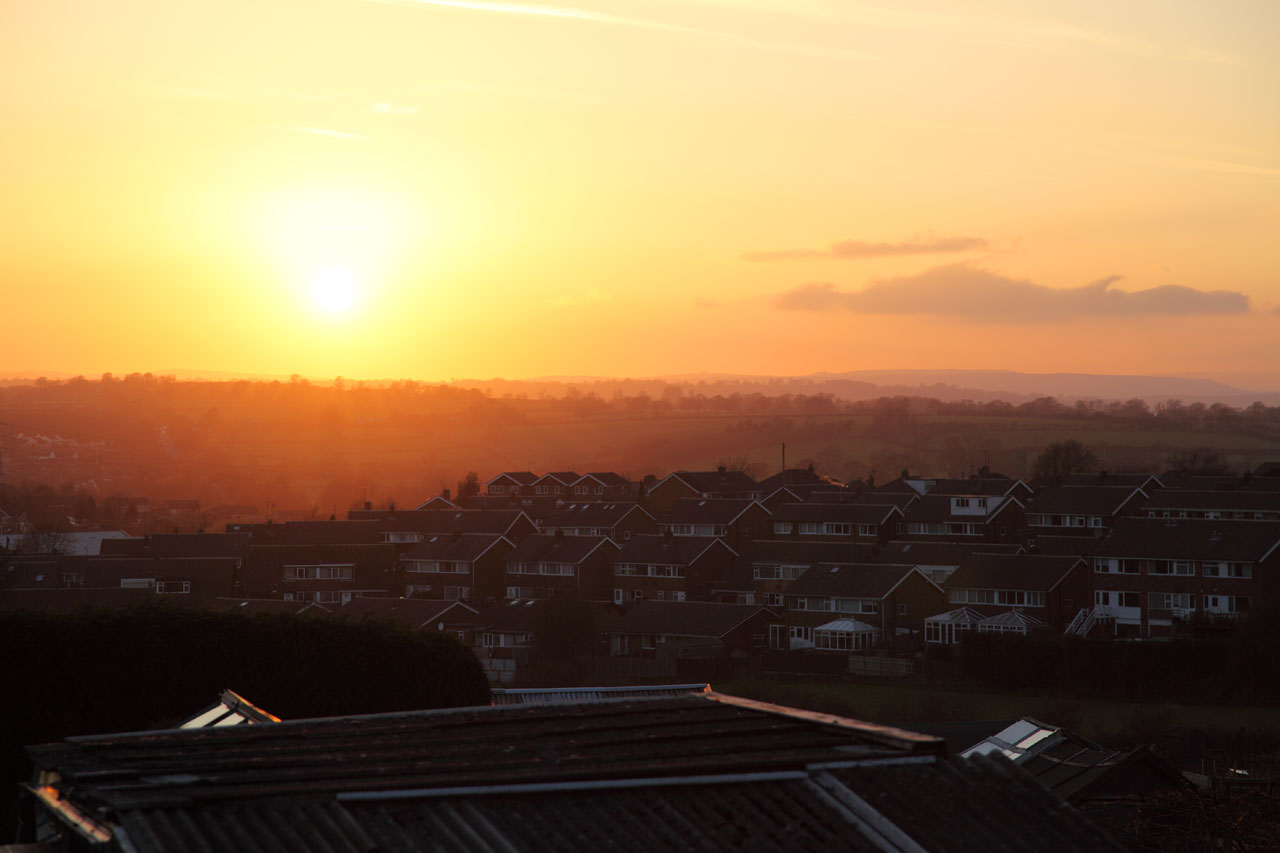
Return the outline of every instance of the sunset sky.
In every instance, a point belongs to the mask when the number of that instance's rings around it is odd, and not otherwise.
[[[727,372],[786,374],[864,369],[972,368],[1216,376],[1246,387],[1280,389],[1280,2],[820,2],[816,0],[387,0],[225,0],[221,2],[0,0],[0,218],[5,327],[0,339],[0,373],[172,371],[426,379]]]

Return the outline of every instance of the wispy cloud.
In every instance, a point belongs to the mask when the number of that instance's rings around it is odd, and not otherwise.
[[[757,50],[839,58],[878,59],[875,55],[869,52],[817,44],[782,42],[756,39],[726,31],[686,26],[654,19],[615,15],[578,7],[488,0],[365,0],[374,3],[410,6],[425,6],[473,12],[520,16],[632,28],[713,39]]]
[[[907,8],[905,4],[876,5],[851,1],[834,3],[817,0],[667,0],[673,4],[690,4],[750,12],[784,15],[837,24],[854,24],[864,27],[940,34],[950,39],[982,44],[993,44],[1052,49],[1079,47],[1132,56],[1188,63],[1242,65],[1242,60],[1235,55],[1194,45],[1153,42],[1144,37],[1080,26],[1060,21],[1014,16],[995,16]]]
[[[386,102],[377,102],[370,105],[370,112],[377,114],[399,116],[417,116],[420,112],[420,108],[415,105],[403,105]]]
[[[831,283],[805,284],[777,297],[776,306],[785,310],[820,311],[842,309],[868,315],[934,315],[979,322],[1047,322],[1086,317],[1123,317],[1237,314],[1249,312],[1249,298],[1241,292],[1221,290],[1203,291],[1171,284],[1137,291],[1123,291],[1111,287],[1122,277],[1114,275],[1078,288],[1056,289],[962,264],[940,266],[912,276],[878,280],[859,292],[840,291]]]
[[[819,258],[830,258],[855,260],[891,256],[961,252],[988,248],[988,240],[976,237],[918,237],[895,243],[848,240],[835,243],[825,250],[793,249],[749,252],[742,255],[746,261],[759,262]]]

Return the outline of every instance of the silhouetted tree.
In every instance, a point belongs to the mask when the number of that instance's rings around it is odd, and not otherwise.
[[[1231,467],[1221,453],[1205,446],[1185,451],[1177,452],[1168,456],[1166,461],[1171,469],[1192,474],[1211,475],[1232,473]]]
[[[1081,442],[1074,440],[1067,440],[1051,444],[1035,458],[1032,470],[1033,476],[1054,484],[1059,484],[1072,474],[1096,468],[1098,464],[1097,456]]]
[[[467,473],[463,480],[458,481],[457,488],[457,500],[463,502],[470,498],[478,496],[481,490],[481,486],[478,473],[473,470]]]

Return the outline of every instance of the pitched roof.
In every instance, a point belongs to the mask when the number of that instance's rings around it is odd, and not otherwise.
[[[271,840],[272,849],[337,851],[451,849],[489,850],[856,850],[983,849],[992,851],[1117,849],[1103,833],[1008,761],[945,758],[941,739],[843,718],[707,693],[670,698],[632,699],[531,707],[484,707],[283,722],[264,725],[94,736],[29,748],[36,766],[58,781],[32,792],[56,814],[78,813],[108,841],[118,832],[137,853],[176,849],[239,849],[244,839]]]
[[[477,630],[513,633],[535,633],[544,623],[544,614],[548,608],[565,603],[546,599],[522,599],[495,605],[482,609],[470,620]],[[585,606],[591,613],[594,618],[599,619],[605,614],[619,612],[620,608],[611,602],[593,601],[570,602],[574,606]]]
[[[251,537],[247,534],[194,533],[196,534],[155,534],[150,537],[149,552],[154,557],[243,557],[248,554]]]
[[[552,480],[564,486],[569,486],[581,478],[581,475],[576,472],[568,471],[562,472],[550,472],[537,479],[535,483],[544,480]]]
[[[528,537],[505,556],[508,563],[553,562],[579,564],[603,549],[602,553],[611,556],[617,551],[617,545],[606,536],[569,536],[550,534],[536,534]]]
[[[892,541],[882,546],[874,558],[878,561],[933,566],[958,566],[968,557],[976,553],[1013,554],[1022,550],[1022,546],[1017,544],[932,542],[924,541]]]
[[[657,519],[660,524],[727,525],[731,524],[754,506],[759,506],[766,516],[769,511],[752,499],[680,498],[674,502],[670,508]]]
[[[722,549],[730,556],[737,556],[735,552],[720,539],[714,537],[641,534],[632,537],[612,559],[612,563],[627,563],[669,565],[689,565],[708,551]]]
[[[786,591],[786,595],[851,597],[862,598],[884,598],[913,573],[920,574],[921,578],[940,591],[938,586],[918,572],[914,566],[876,563],[862,563],[825,568],[820,567],[804,572]]]
[[[759,605],[706,602],[689,602],[643,601],[618,620],[604,628],[607,634],[648,634],[693,637],[721,638],[745,622],[763,613],[770,618],[777,617],[773,611]]]
[[[506,550],[511,548],[513,543],[502,536],[493,534],[464,533],[455,535],[439,534],[429,535],[400,556],[399,560],[447,561],[474,562],[495,547]]]
[[[513,471],[511,472],[502,472],[485,483],[486,486],[504,478],[511,480],[521,485],[530,485],[538,479],[538,476],[528,471]]]
[[[1124,517],[1117,519],[1111,530],[1101,537],[1065,537],[1037,536],[1035,548],[1042,553],[1113,557],[1251,562],[1263,559],[1280,546],[1280,527],[1272,523],[1245,521],[1162,519]]]
[[[742,471],[718,470],[714,471],[678,471],[671,474],[666,479],[678,479],[700,494],[755,493],[760,491],[759,485]],[[655,488],[667,480],[663,479]]]
[[[968,557],[942,585],[946,588],[999,589],[1016,590],[1051,590],[1082,562],[1077,556],[1052,556],[1023,554],[1011,555],[983,554],[978,553]]]
[[[839,484],[833,483],[826,478],[815,473],[811,468],[793,468],[785,470],[759,481],[758,486],[764,494],[786,486],[822,485],[828,488],[838,488]]]
[[[525,514],[522,509],[513,507],[501,509],[445,509],[380,511],[350,511],[348,524],[361,523],[372,523],[380,536],[381,532],[406,531],[441,534],[448,534],[452,532],[506,534]]]
[[[614,526],[626,518],[630,513],[638,511],[652,519],[649,513],[634,502],[583,501],[565,504],[541,517],[539,524],[541,529],[589,527],[601,528]]]
[[[353,598],[336,611],[338,615],[359,618],[369,616],[391,619],[414,628],[435,628],[442,617],[449,616],[451,622],[456,615],[463,615],[463,621],[468,621],[478,613],[476,609],[456,600],[443,600],[361,596]],[[449,614],[455,607],[459,609],[457,614]]]
[[[1142,501],[1146,494],[1135,486],[1049,486],[1041,489],[1026,505],[1026,512],[1033,513],[1095,515],[1114,515],[1132,500]]]
[[[880,524],[886,522],[892,516],[902,517],[901,510],[896,506],[889,504],[843,503],[829,503],[808,502],[780,504],[773,509],[773,520],[788,522],[823,522],[861,524]]]
[[[964,496],[936,495],[931,493],[923,496],[906,510],[906,517],[912,521],[961,521],[986,522],[1009,505],[1023,505],[1015,497],[987,497],[986,515],[966,514],[951,514],[952,502],[954,498]]]
[[[1149,483],[1156,488],[1162,488],[1159,478],[1153,475],[1142,473],[1118,473],[1103,471],[1099,472],[1079,472],[1068,475],[1063,481],[1062,486],[1128,486],[1134,488],[1145,488]]]
[[[614,472],[590,472],[582,476],[574,485],[586,480],[593,480],[607,487],[612,486],[616,487],[629,485],[631,482],[624,477]]]

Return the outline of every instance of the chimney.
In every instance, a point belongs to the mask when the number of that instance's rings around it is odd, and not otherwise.
[[[450,498],[451,493],[449,488],[444,488],[441,493],[441,497],[448,501],[452,498]]]
[[[717,466],[717,472],[722,475],[726,473],[726,466],[722,464]]]
[[[372,501],[365,501],[362,508],[366,511],[372,511]]]

